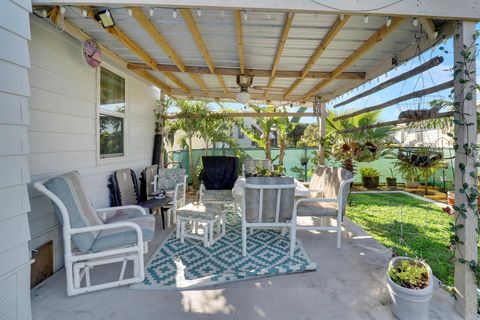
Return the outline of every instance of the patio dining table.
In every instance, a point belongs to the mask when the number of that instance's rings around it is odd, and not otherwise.
[[[232,190],[232,194],[234,198],[237,203],[241,203],[241,202],[243,195],[243,191],[246,181],[245,176],[241,176],[237,178],[237,179]],[[310,193],[307,187],[301,182],[296,179],[294,179],[295,185],[296,185],[295,192],[295,197],[309,197]]]

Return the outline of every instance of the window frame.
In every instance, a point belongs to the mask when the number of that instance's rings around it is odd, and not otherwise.
[[[96,69],[96,132],[95,136],[96,140],[96,154],[97,164],[113,163],[123,161],[129,159],[129,123],[128,119],[129,115],[128,90],[128,76],[123,72],[109,64],[104,62],[102,62],[101,66]],[[100,105],[101,101],[100,93],[101,85],[101,68],[104,68],[109,71],[124,79],[125,83],[125,113],[101,109]],[[100,115],[106,115],[121,118],[123,119],[123,155],[119,156],[103,157],[100,153]]]

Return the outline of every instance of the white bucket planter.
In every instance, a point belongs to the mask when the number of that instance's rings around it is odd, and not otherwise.
[[[394,257],[389,264],[389,268],[400,260],[415,260],[424,265],[425,265],[428,271],[429,281],[429,285],[425,288],[416,290],[402,287],[393,282],[387,271],[387,286],[389,290],[392,301],[392,309],[393,313],[398,319],[403,320],[412,319],[421,320],[429,318],[429,304],[433,294],[433,289],[432,272],[430,268],[427,264],[412,258],[404,257]]]

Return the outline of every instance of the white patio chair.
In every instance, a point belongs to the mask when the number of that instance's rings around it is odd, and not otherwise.
[[[315,171],[316,183],[312,189],[312,193],[321,194],[321,197],[315,194],[313,197],[301,198],[295,201],[294,214],[297,217],[305,216],[326,217],[331,217],[336,218],[336,226],[301,226],[297,224],[296,230],[312,230],[337,231],[337,248],[341,248],[341,236],[343,220],[343,216],[345,212],[350,185],[353,181],[353,175],[350,171],[340,168],[319,166]]]
[[[185,206],[186,200],[186,195],[187,181],[188,175],[186,175],[186,170],[181,168],[159,168],[157,174],[153,178],[152,184],[154,193],[163,190],[170,194],[173,200],[170,206],[170,215],[174,223],[176,220],[176,210],[180,207]]]
[[[140,282],[144,281],[144,254],[147,250],[147,242],[154,237],[155,222],[153,217],[147,215],[142,207],[133,205],[100,209],[94,209],[91,205],[83,186],[78,172],[70,172],[50,179],[34,183],[34,187],[49,198],[54,204],[55,210],[59,219],[62,224],[67,288],[67,295],[71,296],[93,291]],[[90,269],[96,266],[122,262],[122,266],[118,280],[91,285],[90,277]],[[133,261],[133,275],[129,278],[123,279],[128,261]],[[72,249],[72,241],[76,248]],[[82,287],[83,279],[86,280]]]
[[[295,193],[295,184],[293,178],[270,178],[271,184],[265,184],[265,179],[259,183],[259,178],[255,177],[247,178],[244,188],[242,208],[242,252],[245,257],[247,253],[247,228],[278,228],[282,229],[282,234],[284,228],[290,228],[290,256],[293,257],[295,249],[296,237],[296,218],[294,209]]]

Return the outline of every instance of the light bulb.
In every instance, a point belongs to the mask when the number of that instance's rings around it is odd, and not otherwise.
[[[60,12],[61,14],[65,14],[66,10],[67,9],[63,6],[60,7]]]
[[[129,8],[128,11],[128,15],[131,16],[132,16],[133,12],[131,8]]]
[[[386,22],[386,26],[389,27],[390,26],[392,22],[392,18],[390,17],[389,16]]]
[[[414,27],[417,27],[418,26],[418,22],[417,18],[413,18],[412,23]]]
[[[88,14],[87,10],[83,9],[82,12],[83,17],[86,18]]]
[[[368,15],[365,15],[364,18],[364,23],[367,24],[369,20]]]
[[[154,8],[153,7],[149,9],[149,15],[152,17],[154,14]]]
[[[197,12],[197,15],[199,18],[202,14],[201,10],[199,7],[196,12]]]
[[[173,9],[172,15],[175,20],[177,17],[177,9]]]
[[[248,14],[247,11],[243,11],[243,17],[246,22],[248,18]]]
[[[343,21],[345,16],[343,15],[345,14],[340,14],[339,18],[340,18],[341,21]]]
[[[221,10],[220,13],[222,21],[223,20],[225,16],[224,10]]]
[[[47,13],[46,9],[43,9],[42,12],[42,17],[45,18],[47,17]]]

